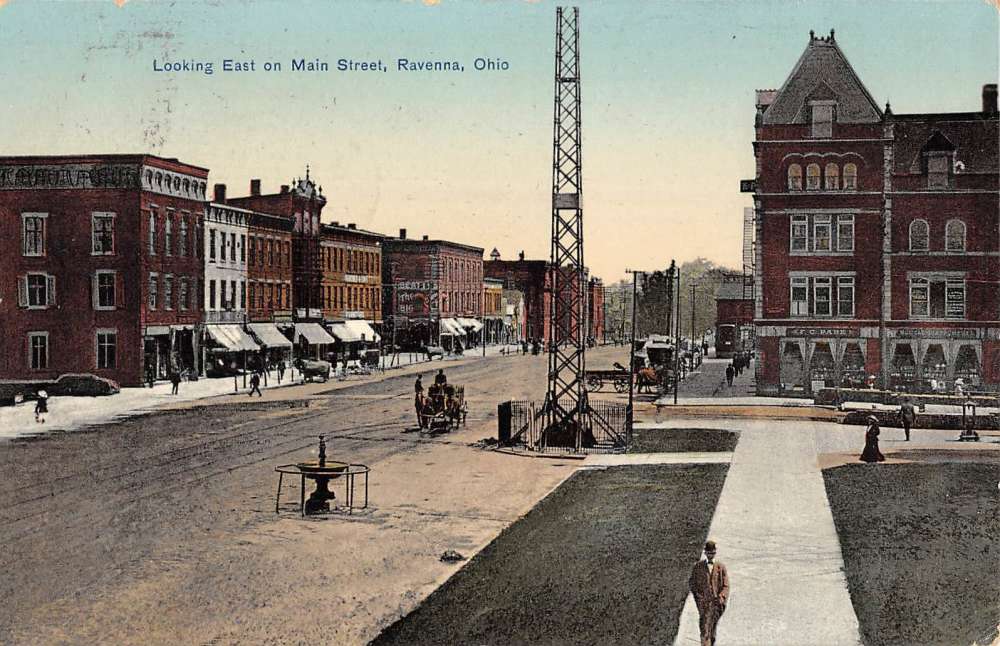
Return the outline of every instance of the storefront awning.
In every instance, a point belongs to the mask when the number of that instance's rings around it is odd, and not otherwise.
[[[379,336],[366,320],[346,320],[345,325],[355,333],[360,336],[362,341],[370,343],[377,343],[381,340]]]
[[[170,334],[170,325],[153,325],[151,326],[146,326],[145,331],[145,336],[161,336]]]
[[[458,318],[457,320],[462,327],[466,329],[471,329],[471,331],[476,332],[482,329],[483,325],[479,321],[475,319],[465,318]]]
[[[355,333],[353,330],[343,323],[334,323],[329,325],[329,330],[337,339],[343,343],[354,343],[359,342],[362,340],[359,334]]]
[[[259,346],[239,325],[231,324],[216,324],[206,326],[209,333],[215,341],[230,351],[255,351],[259,350]]]
[[[335,343],[335,339],[328,334],[318,323],[295,323],[295,336],[296,340],[303,336],[310,345],[318,345],[331,344]]]
[[[250,323],[248,326],[252,335],[262,344],[270,348],[290,348],[292,344],[273,323]]]
[[[461,325],[454,319],[450,318],[442,318],[440,321],[440,334],[448,336],[467,336]]]

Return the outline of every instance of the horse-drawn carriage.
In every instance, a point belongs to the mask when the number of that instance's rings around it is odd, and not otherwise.
[[[427,394],[417,393],[415,399],[415,406],[421,433],[436,433],[449,431],[457,428],[465,423],[468,408],[464,395],[464,386],[456,386],[446,383],[432,385],[428,390]]]
[[[611,384],[617,393],[627,393],[629,389],[629,374],[626,367],[615,361],[614,369],[586,370],[586,381],[589,391],[594,392],[601,390],[605,384]],[[634,381],[637,392],[641,393],[645,392],[650,393],[655,392],[670,381],[665,373],[669,371],[662,368],[647,367],[641,360],[636,362]]]
[[[314,377],[321,378],[323,382],[327,382],[330,377],[332,367],[330,362],[322,361],[300,359],[296,359],[293,365],[300,371],[303,383],[306,381],[312,381]]]

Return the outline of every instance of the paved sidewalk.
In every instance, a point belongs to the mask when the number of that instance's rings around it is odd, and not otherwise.
[[[587,456],[581,468],[603,468],[619,466],[630,466],[668,464],[693,464],[716,463],[729,463],[734,453],[728,452],[716,451],[714,452],[680,452],[658,453],[612,454],[595,454]]]
[[[747,421],[739,423],[740,437],[708,535],[719,544],[719,560],[727,565],[732,585],[730,603],[717,631],[720,644],[820,646],[860,645],[859,626],[848,591],[840,547],[817,459],[817,426],[810,423],[804,432],[803,422]],[[698,614],[692,597],[688,596],[675,645],[699,644]]]
[[[44,425],[34,421],[34,400],[11,406],[0,407],[0,440],[59,431],[73,431],[91,426],[108,423],[153,410],[225,395],[241,395],[246,401],[257,401],[257,398],[247,398],[249,375],[244,379],[242,375],[235,378],[203,378],[193,382],[181,382],[178,395],[171,395],[171,383],[163,381],[156,383],[153,388],[123,388],[118,394],[104,397],[49,397],[49,410]],[[368,381],[442,367],[456,361],[466,362],[484,358],[480,347],[458,355],[448,355],[444,360],[418,361],[420,355],[401,354],[399,364],[388,369],[384,372],[367,375],[332,376],[328,384],[349,386]],[[298,370],[288,369],[282,384],[277,384],[277,371],[269,371],[266,386],[262,379],[261,390],[267,393],[275,389],[302,385]],[[488,346],[486,357],[500,356],[502,346]],[[310,395],[307,389],[301,396]],[[263,400],[268,400],[266,393]]]

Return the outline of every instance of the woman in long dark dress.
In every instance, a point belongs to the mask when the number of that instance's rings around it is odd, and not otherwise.
[[[860,460],[869,463],[881,462],[885,460],[884,455],[880,452],[878,441],[880,430],[877,420],[873,415],[868,418],[869,424],[865,436],[865,446],[863,452],[860,457]]]

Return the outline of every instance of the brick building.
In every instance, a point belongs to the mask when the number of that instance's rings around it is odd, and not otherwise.
[[[478,342],[482,327],[483,267],[482,248],[441,240],[431,240],[426,236],[419,240],[406,238],[406,229],[401,229],[399,238],[385,238],[382,243],[382,280],[385,287],[384,313],[396,326],[396,344],[406,347],[443,344],[447,347],[467,347]]]
[[[0,379],[50,379],[66,373],[89,373],[107,377],[129,387],[142,383],[146,366],[162,377],[172,369],[195,368],[199,351],[195,328],[202,320],[200,290],[203,284],[201,241],[208,170],[171,159],[141,154],[0,157],[0,316],[5,331],[0,344]]]
[[[323,271],[321,283],[321,308],[327,321],[364,320],[375,323],[382,323],[381,255],[381,242],[385,235],[360,229],[352,222],[344,226],[335,223],[323,225],[321,236],[321,264]]]
[[[550,334],[551,298],[553,268],[550,262],[542,260],[526,260],[520,251],[518,260],[508,261],[500,259],[499,253],[491,254],[491,260],[484,263],[484,272],[486,276],[503,281],[505,286],[522,292],[524,299],[524,314],[526,321],[525,338],[548,343]],[[590,272],[585,268],[583,278],[588,287],[584,291],[583,297],[588,299],[587,313],[589,330],[599,329],[599,334],[603,337],[603,284],[597,279],[597,283],[592,284],[588,277]],[[590,305],[591,299],[595,299],[595,290],[601,293],[596,298],[596,306],[599,311]],[[572,289],[572,282],[568,281],[562,286],[566,289]],[[598,335],[590,335],[597,341]]]
[[[716,306],[715,345],[717,358],[731,358],[735,352],[747,349],[747,342],[753,333],[754,313],[754,301],[752,297],[752,289],[748,290],[741,275],[720,282],[715,298]]]
[[[914,390],[952,388],[958,379],[975,388],[997,389],[1000,376],[1000,208],[998,204],[998,122],[995,84],[984,86],[980,111],[948,114],[896,114],[879,108],[842,53],[831,32],[830,37],[811,37],[805,51],[780,89],[757,91],[755,227],[757,240],[755,313],[758,356],[758,393],[809,392],[820,386],[860,385],[873,380],[887,387]]]
[[[482,316],[485,327],[485,338],[488,343],[494,344],[499,343],[506,338],[505,331],[503,292],[503,281],[497,279],[483,278],[483,309]]]
[[[247,277],[248,283],[248,296],[247,311],[250,322],[275,322],[288,323],[292,321],[292,295],[293,273],[291,248],[293,223],[292,219],[251,211],[249,216]]]
[[[291,245],[292,283],[291,306],[295,323],[292,337],[300,355],[316,358],[326,358],[335,341],[322,326],[322,285],[323,271],[321,249],[321,212],[327,201],[321,190],[310,177],[308,167],[305,178],[298,179],[291,185],[282,185],[278,193],[262,194],[260,180],[251,179],[249,196],[230,198],[228,204],[286,219],[291,222]],[[278,288],[278,283],[264,282],[265,295]],[[264,253],[269,253],[266,236],[264,242]]]
[[[591,278],[588,282],[588,338],[594,343],[598,343],[602,342],[605,336],[605,309],[604,288],[603,281],[599,278]]]

